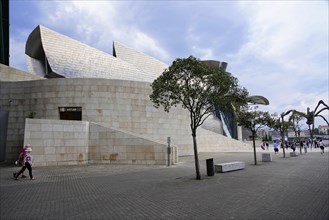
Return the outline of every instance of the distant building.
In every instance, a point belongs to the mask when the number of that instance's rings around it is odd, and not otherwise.
[[[322,134],[329,135],[329,126],[327,125],[319,125],[318,129],[320,136]]]

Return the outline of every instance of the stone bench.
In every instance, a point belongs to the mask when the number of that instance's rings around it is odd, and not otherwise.
[[[272,154],[270,153],[262,153],[262,162],[271,162],[272,160]]]
[[[298,153],[294,152],[290,152],[290,157],[297,157],[298,155]]]
[[[215,172],[218,173],[222,173],[236,170],[240,170],[245,168],[245,163],[243,162],[230,162],[228,163],[216,164],[215,167]]]

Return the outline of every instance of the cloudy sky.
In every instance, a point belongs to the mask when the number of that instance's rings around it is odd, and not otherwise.
[[[177,58],[184,58],[192,55],[198,58],[223,61],[228,63],[228,71],[238,78],[241,85],[247,88],[251,95],[262,95],[269,99],[270,105],[260,109],[272,113],[281,113],[293,109],[306,112],[307,107],[314,109],[320,99],[329,104],[328,47],[328,1],[44,1],[10,0],[10,65],[21,70],[26,70],[25,55],[25,43],[30,32],[38,25],[42,25],[46,27],[108,53],[112,55],[112,41],[118,41],[130,47],[161,60],[169,65]],[[324,119],[316,120],[316,125],[325,124]],[[328,110],[322,115],[329,120]]]

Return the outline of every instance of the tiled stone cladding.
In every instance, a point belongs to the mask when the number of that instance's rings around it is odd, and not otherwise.
[[[201,128],[197,130],[197,138],[198,144],[201,143],[201,146],[199,150],[201,152],[248,152],[252,151],[252,148],[251,144],[242,142],[231,138],[228,138],[224,136]]]
[[[0,106],[9,111],[9,119],[7,145],[7,158],[16,158],[19,150],[23,144],[24,128],[25,119],[30,112],[36,112],[36,118],[43,119],[59,119],[59,114],[58,107],[82,107],[82,120],[98,123],[111,128],[125,130],[161,142],[166,142],[167,137],[170,136],[172,140],[172,144],[178,147],[177,151],[179,155],[189,155],[193,154],[192,140],[190,128],[189,115],[187,111],[179,107],[171,109],[170,113],[163,112],[163,109],[155,109],[149,98],[151,92],[150,83],[144,82],[103,79],[55,79],[19,82],[0,82],[1,88]],[[242,143],[225,137],[221,135],[199,128],[197,136],[199,151],[208,150],[220,151],[224,149],[221,148],[239,147]],[[9,99],[14,100],[8,104]]]
[[[125,131],[109,128],[93,123],[82,121],[59,120],[39,119],[26,119],[24,138],[24,146],[28,143],[32,145],[33,165],[36,166],[62,165],[73,165],[91,163],[104,163],[127,164],[154,164],[163,165],[167,164],[168,159],[166,143],[161,143],[147,139],[147,138]],[[177,148],[175,146],[169,162],[173,163],[178,160],[172,159],[176,157]]]
[[[39,25],[31,34],[32,38],[27,40],[27,47],[35,48],[39,47],[38,50],[45,51],[47,59],[53,71],[65,77],[73,77],[86,78],[84,77],[119,79],[138,81],[151,82],[163,72],[168,66],[162,62],[117,42],[112,43],[116,57],[110,55],[65,36]],[[208,130],[221,134],[223,134],[222,122],[214,117],[210,117],[204,123],[202,127]],[[29,57],[27,59],[30,72],[41,75],[43,71],[44,60],[39,61]],[[36,39],[40,38],[40,43]]]
[[[28,73],[22,71],[2,64],[0,64],[0,81],[25,81],[30,80],[45,79],[42,77],[38,76]]]
[[[84,77],[100,78],[123,79],[128,80],[152,82],[155,78],[159,76],[168,65],[152,57],[135,50],[117,42],[112,43],[116,57],[112,56],[94,48],[51,30],[42,26],[38,26],[31,34],[32,40],[28,39],[27,47],[36,48],[41,51],[45,51],[47,59],[52,70],[61,75],[68,78],[77,77],[86,78]],[[28,65],[30,72],[39,75],[45,75],[43,68],[45,60],[37,60],[27,56]],[[204,123],[203,127],[209,130],[222,134],[222,127],[217,125],[222,122],[209,118]],[[219,61],[204,61],[207,62],[214,62],[216,67],[219,65]]]
[[[168,159],[167,148],[167,144],[158,142],[134,133],[128,132],[123,130],[106,127],[94,123],[90,123],[89,160],[90,162],[103,163],[128,164],[156,164],[163,165],[167,164]],[[177,148],[173,146],[172,154],[170,156],[170,164],[177,163]]]
[[[6,159],[12,160],[16,160],[19,153],[23,145],[24,135],[24,131],[25,119],[28,115],[30,111],[30,106],[36,103],[35,99],[33,101],[26,95],[26,91],[29,90],[29,86],[33,84],[33,81],[28,81],[31,84],[26,84],[27,81],[23,81],[19,82],[10,82],[0,81],[0,108],[6,111],[9,111],[8,127],[7,134],[6,155]],[[20,80],[19,76],[17,80]],[[25,79],[25,77],[22,78]]]
[[[58,120],[40,119],[26,119],[24,138],[24,145],[28,143],[32,145],[33,165],[36,166],[61,165],[69,165],[84,164],[88,163],[89,139],[89,122],[81,121]]]

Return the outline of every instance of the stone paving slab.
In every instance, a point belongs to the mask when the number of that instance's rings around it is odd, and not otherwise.
[[[34,167],[34,174],[37,180],[20,179],[16,181],[12,179],[12,172],[18,169],[13,166],[0,165],[0,219],[169,219],[293,219],[317,219],[329,220],[329,156],[327,150],[323,156],[317,150],[296,157],[289,157],[289,152],[284,159],[281,154],[273,155],[273,162],[261,162],[261,152],[257,152],[258,166],[253,165],[253,153],[200,153],[199,157],[202,176],[202,180],[195,180],[194,156],[179,157],[180,163],[171,167],[161,166],[102,165],[98,164],[79,166],[45,167]],[[246,162],[246,169],[225,173],[217,173],[212,177],[206,176],[206,158],[214,158],[214,163],[223,163],[237,160]]]

